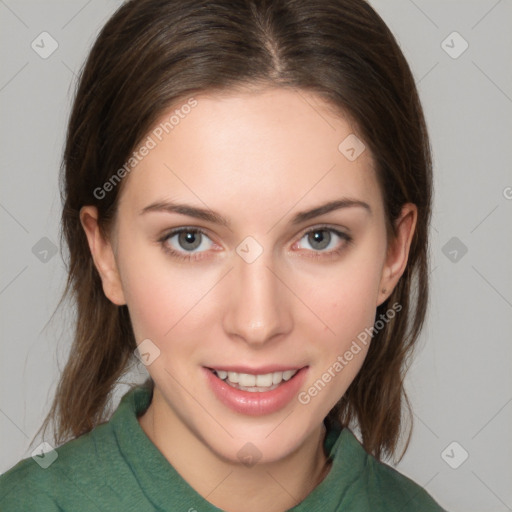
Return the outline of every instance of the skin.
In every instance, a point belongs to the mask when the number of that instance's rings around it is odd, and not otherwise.
[[[268,415],[250,416],[235,412],[223,405],[208,387],[201,367],[240,363],[254,366],[275,363],[310,367],[303,390],[307,390],[349,347],[359,333],[373,325],[377,306],[389,296],[404,271],[418,212],[413,204],[405,204],[397,224],[397,239],[387,240],[383,204],[368,148],[352,163],[338,149],[339,143],[356,130],[319,97],[307,92],[278,88],[196,95],[198,104],[137,166],[124,181],[114,226],[108,238],[101,237],[96,209],[88,205],[81,210],[81,221],[107,297],[115,304],[128,306],[137,342],[149,338],[160,350],[160,356],[147,368],[155,383],[153,402],[139,421],[143,430],[184,479],[209,502],[227,511],[282,511],[297,505],[325,476],[330,467],[323,450],[324,430],[322,421],[358,373],[367,352],[366,346],[305,406],[294,399],[279,411]],[[176,213],[140,211],[154,202],[170,200],[212,210],[229,219],[230,227]],[[200,228],[208,235],[194,251],[197,260],[177,260],[164,250],[165,244],[187,256],[187,245],[179,245],[178,235],[163,242],[158,241],[172,229],[185,226]],[[364,201],[372,208],[345,207],[293,226],[291,220],[294,214],[342,197]],[[318,249],[308,231],[323,224],[354,237],[351,244],[333,234],[328,248]],[[254,262],[246,263],[235,250],[246,236],[252,236],[264,250]],[[236,454],[249,441],[262,453],[258,465],[244,467]],[[326,254],[340,248],[340,254]]]

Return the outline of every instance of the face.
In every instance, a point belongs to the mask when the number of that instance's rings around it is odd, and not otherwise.
[[[166,112],[148,135],[156,143],[125,179],[110,245],[91,244],[107,296],[117,304],[127,303],[137,343],[144,341],[151,363],[147,368],[155,383],[155,405],[173,428],[186,432],[224,459],[238,461],[240,447],[249,441],[256,446],[263,461],[279,460],[296,449],[315,431],[358,373],[370,345],[358,342],[359,350],[354,349],[354,339],[374,324],[376,308],[389,294],[404,268],[415,215],[405,224],[400,248],[388,252],[383,202],[368,148],[355,159],[338,147],[355,129],[318,97],[304,91],[267,89],[263,90],[194,96],[196,105],[182,110],[179,121],[168,134],[157,129],[181,104]],[[229,370],[228,378],[251,390],[240,390],[221,380]],[[265,390],[256,391],[253,386],[265,386]]]

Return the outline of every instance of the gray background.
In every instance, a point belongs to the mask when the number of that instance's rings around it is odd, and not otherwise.
[[[415,428],[409,451],[397,468],[427,489],[448,511],[512,511],[512,269],[511,221],[512,217],[512,0],[372,0],[372,4],[395,34],[418,82],[433,145],[435,169],[435,194],[431,256],[432,299],[428,318],[416,358],[406,382],[414,410]],[[0,267],[1,354],[0,361],[0,471],[5,471],[23,457],[28,457],[41,440],[29,444],[48,409],[61,367],[67,357],[72,313],[63,309],[50,319],[59,299],[65,279],[64,265],[57,251],[60,207],[57,179],[67,118],[77,73],[97,33],[120,1],[38,1],[0,0],[0,52],[1,166],[0,221],[2,245]],[[46,31],[58,42],[58,49],[45,60],[31,47],[33,40],[43,52],[40,34]],[[44,52],[51,48],[49,39],[45,39]]]

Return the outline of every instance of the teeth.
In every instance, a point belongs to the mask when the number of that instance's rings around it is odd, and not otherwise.
[[[284,372],[283,373],[283,379],[286,381],[290,380],[292,377],[296,372],[297,371],[288,370]]]
[[[283,380],[286,381],[290,380],[299,370],[289,370],[282,372],[276,372],[260,375],[256,375],[233,372],[228,372],[221,370],[215,370],[215,372],[220,379],[229,381],[230,384],[239,384],[240,387],[245,387],[249,388],[256,387],[269,388],[281,383]]]
[[[237,379],[236,382],[240,384],[240,386],[250,387],[254,387],[256,384],[256,379],[257,377],[255,375],[247,374],[242,373],[238,374],[235,373]],[[228,376],[229,380],[233,382],[231,378],[231,375],[228,374]]]
[[[227,372],[227,378],[233,383],[238,383],[239,381],[239,374],[235,372]]]
[[[259,375],[256,376],[255,381],[255,385],[258,387],[269,387],[273,385],[273,375],[274,374],[270,373],[269,374]]]

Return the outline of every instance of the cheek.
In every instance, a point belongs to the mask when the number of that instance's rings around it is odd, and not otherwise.
[[[311,286],[303,293],[313,308],[324,321],[323,330],[330,331],[335,344],[341,345],[345,344],[366,328],[371,327],[374,322],[376,311],[376,304],[381,276],[383,253],[378,240],[372,243],[353,251],[347,259],[338,266],[334,266],[326,273],[319,277],[315,286]]]
[[[159,253],[154,246],[148,246],[147,242],[142,242],[138,244],[128,244],[120,250],[120,254],[130,255],[119,261],[122,284],[137,342],[148,337],[159,344],[168,336],[193,319],[195,313],[193,305],[199,301],[203,288],[208,289],[202,283],[201,274],[192,275],[181,267],[169,261],[168,257],[163,251]]]
[[[371,328],[374,324],[376,311],[375,301],[376,291],[380,276],[377,265],[368,261],[366,265],[361,263],[354,267],[350,265],[340,269],[330,280],[324,280],[323,292],[318,288],[309,297],[323,322],[315,322],[317,332],[310,332],[311,338],[316,340],[315,363],[309,380],[298,398],[300,403],[313,408],[308,410],[316,417],[325,417],[343,395],[356,376],[364,362],[371,340]],[[305,324],[300,328],[307,329]]]
[[[137,340],[147,338],[163,341],[193,322],[199,310],[193,306],[200,300],[199,291],[201,287],[197,286],[195,294],[181,277],[172,278],[175,274],[169,275],[164,277],[156,275],[151,271],[135,277],[129,283],[129,291],[126,297],[133,327]],[[189,290],[181,291],[182,286]]]
[[[137,341],[147,338],[154,340],[161,338],[172,326],[172,311],[174,311],[173,305],[167,303],[169,295],[165,293],[164,284],[162,280],[151,279],[151,275],[144,274],[143,276],[134,276],[134,279],[126,279],[126,287],[128,290],[125,294],[132,324]],[[144,281],[138,278],[145,277]]]
[[[325,396],[327,408],[323,413],[327,414],[328,410],[339,400],[357,374],[363,363],[367,353],[371,339],[368,333],[374,322],[376,310],[372,302],[372,294],[374,294],[374,280],[369,278],[368,274],[360,275],[351,274],[344,279],[340,279],[336,286],[331,289],[330,301],[326,299],[324,308],[319,304],[318,310],[323,312],[322,318],[327,326],[323,326],[321,333],[312,335],[322,343],[318,345],[318,364],[314,372],[313,381],[319,379],[328,384],[329,391]],[[328,372],[336,377],[330,378]],[[333,302],[332,297],[337,297]]]

